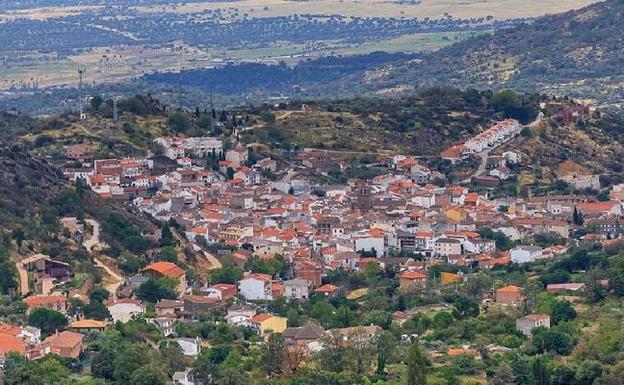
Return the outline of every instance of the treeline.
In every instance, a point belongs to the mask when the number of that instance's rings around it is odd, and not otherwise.
[[[206,69],[186,70],[181,73],[158,73],[146,75],[142,78],[148,83],[161,83],[195,87],[214,92],[227,95],[246,93],[258,89],[270,92],[298,93],[297,89],[311,84],[327,85],[349,76],[358,76],[369,70],[391,63],[413,59],[418,56],[399,53],[374,52],[366,55],[344,56],[331,56],[301,62],[291,68],[284,63],[273,65],[255,63],[245,63],[212,69]]]

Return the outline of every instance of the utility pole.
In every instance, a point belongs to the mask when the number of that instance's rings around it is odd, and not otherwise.
[[[78,89],[79,87],[79,111],[80,115],[79,116],[80,120],[82,120],[86,119],[86,115],[84,112],[84,105],[83,84],[83,79],[84,73],[87,71],[83,68],[79,68],[78,70],[79,80]]]
[[[117,99],[117,95],[113,95],[113,121],[116,122],[118,121],[118,112]]]
[[[213,101],[213,92],[211,89],[210,94],[210,111],[211,131],[213,131],[214,133],[215,127],[215,113]]]

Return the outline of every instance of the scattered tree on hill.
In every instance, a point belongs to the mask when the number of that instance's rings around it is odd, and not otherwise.
[[[55,333],[53,332],[64,330],[68,323],[67,318],[62,313],[44,308],[35,308],[30,314],[28,318],[28,324],[41,329],[42,333],[49,335]]]
[[[582,226],[584,223],[584,219],[582,213],[575,207],[574,206],[573,217],[573,223],[578,226]]]
[[[413,342],[409,348],[406,363],[407,364],[406,381],[407,385],[427,385],[427,379],[426,374],[427,370],[426,365],[426,361],[425,357],[420,348],[417,342]]]

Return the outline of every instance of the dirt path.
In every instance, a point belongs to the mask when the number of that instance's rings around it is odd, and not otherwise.
[[[92,254],[96,266],[104,270],[108,276],[108,279],[103,279],[104,283],[104,288],[114,296],[119,287],[124,282],[124,278],[102,262],[102,260],[97,257],[93,251],[98,245],[101,249],[102,247],[99,236],[100,232],[100,226],[97,221],[90,219],[84,220],[92,227],[93,231],[91,238],[87,239],[83,242],[83,246]]]

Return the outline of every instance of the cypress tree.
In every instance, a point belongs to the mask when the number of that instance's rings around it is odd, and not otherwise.
[[[427,385],[426,372],[426,366],[425,357],[420,348],[417,342],[413,342],[408,351],[407,362],[407,385]]]
[[[551,383],[549,374],[547,369],[541,357],[537,357],[533,363],[533,372],[535,379],[535,385],[550,385]]]

